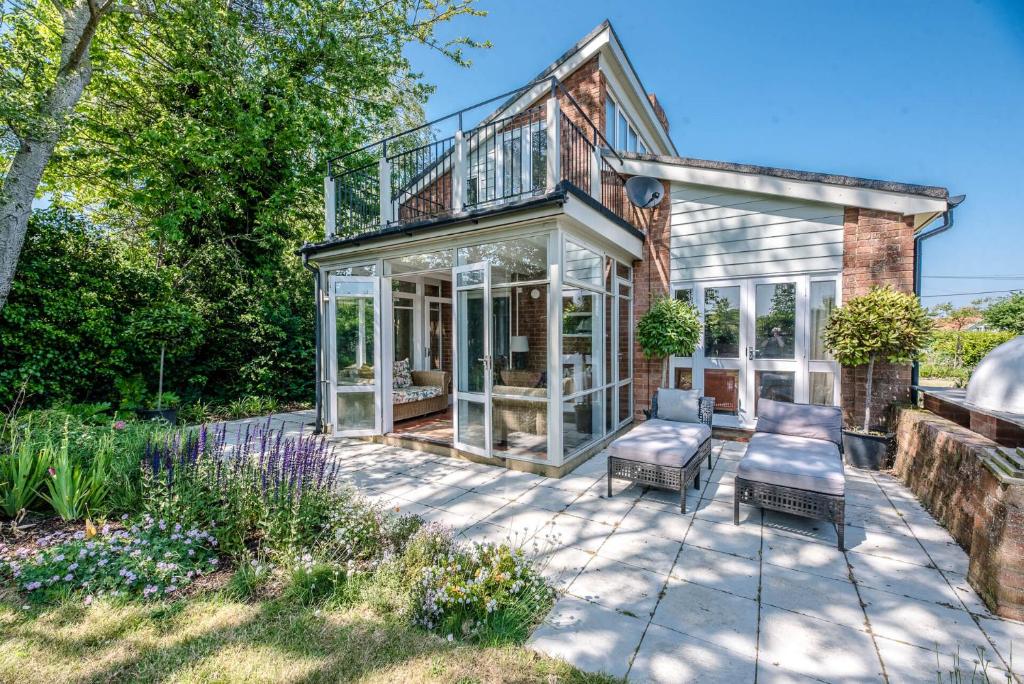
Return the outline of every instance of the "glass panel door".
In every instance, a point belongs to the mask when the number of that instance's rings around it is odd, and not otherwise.
[[[329,335],[334,347],[329,363],[330,387],[329,411],[335,435],[346,436],[381,434],[381,385],[379,277],[332,276],[329,283]]]
[[[490,264],[483,262],[453,268],[454,297],[453,306],[453,323],[456,333],[454,343],[454,364],[455,368],[454,399],[455,447],[487,457],[491,451],[491,409],[492,369],[491,335],[492,307],[490,288]]]
[[[788,402],[798,401],[804,381],[803,373],[798,373],[798,359],[803,360],[801,328],[798,324],[798,284],[796,280],[750,283],[754,303],[753,332],[753,345],[747,351],[753,377],[753,397],[754,415],[757,416],[757,403],[762,398]],[[798,346],[801,352],[798,356]]]
[[[747,346],[747,331],[742,324],[745,301],[742,284],[723,283],[700,287],[699,302],[703,309],[704,324],[703,353],[704,361],[703,382],[705,396],[715,397],[715,413],[743,420],[745,406],[742,400],[742,377],[746,364],[745,354],[740,351]]]

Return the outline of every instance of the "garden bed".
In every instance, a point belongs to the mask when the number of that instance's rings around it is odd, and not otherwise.
[[[336,485],[337,465],[326,440],[310,435],[289,437],[265,424],[251,425],[229,441],[226,425],[185,430],[117,424],[90,429],[86,439],[52,416],[46,421],[24,417],[12,421],[0,450],[9,482],[27,482],[22,487],[0,486],[0,501],[19,513],[0,520],[0,680],[22,671],[44,680],[111,679],[374,679],[383,672],[400,672],[412,679],[433,679],[439,653],[459,673],[466,663],[487,672],[483,654],[511,663],[508,678],[528,680],[578,676],[572,669],[528,655],[518,648],[553,603],[554,594],[522,552],[507,546],[458,544],[449,530],[365,501],[354,491]],[[60,632],[59,643],[95,644],[81,661],[59,664],[76,649],[50,657],[41,656]],[[352,653],[342,657],[334,649],[359,637],[367,640]],[[382,641],[381,652],[365,652],[376,641]],[[55,447],[54,428],[59,425],[60,446]]]

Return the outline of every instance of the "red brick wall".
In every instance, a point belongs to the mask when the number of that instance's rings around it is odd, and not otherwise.
[[[652,299],[669,294],[670,276],[669,251],[671,203],[669,199],[670,186],[668,182],[663,182],[666,198],[655,210],[643,248],[644,256],[642,261],[634,262],[634,326],[649,308]],[[662,382],[663,360],[649,360],[645,358],[638,344],[634,343],[634,416],[641,421],[644,417],[642,411],[649,408],[652,395]]]
[[[604,78],[599,68],[598,56],[594,56],[561,81],[562,85],[571,95],[580,106],[584,114],[597,126],[599,131],[604,132],[604,104],[606,89]],[[579,110],[569,102],[561,102],[561,109],[571,121],[587,134],[592,134]]]
[[[843,302],[865,293],[877,285],[890,285],[899,291],[913,292],[914,229],[912,217],[903,218],[900,214],[866,209],[846,208],[844,214]],[[875,364],[872,410],[872,423],[885,427],[892,426],[891,408],[894,402],[910,401],[911,364],[882,363]],[[866,399],[866,367],[842,369],[842,406],[847,425],[858,425],[862,422]]]
[[[905,409],[899,412],[896,435],[897,445],[894,471],[969,554],[968,581],[996,614],[1018,620],[1024,619],[1024,486],[1013,484],[1004,484],[984,465],[982,458],[988,450],[997,447],[994,442],[952,422],[926,411]]]

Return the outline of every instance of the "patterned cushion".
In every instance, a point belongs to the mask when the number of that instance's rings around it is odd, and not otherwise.
[[[401,389],[397,388],[393,390],[393,403],[398,404],[402,404],[440,396],[442,392],[442,388],[437,386],[414,386],[410,385]]]
[[[409,359],[404,359],[394,363],[393,372],[393,388],[396,389],[411,387],[412,383]]]

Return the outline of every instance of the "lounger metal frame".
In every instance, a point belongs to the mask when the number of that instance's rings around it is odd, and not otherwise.
[[[712,468],[711,449],[711,437],[703,441],[691,456],[681,467],[656,465],[621,457],[609,456],[608,460],[607,491],[608,498],[612,496],[612,479],[622,479],[646,486],[678,491],[680,495],[680,509],[682,513],[686,512],[687,485],[692,481],[694,489],[700,489],[700,475],[702,460],[707,459],[709,472]],[[699,421],[711,427],[713,419],[714,397],[701,397],[699,401],[698,414]],[[651,410],[646,412],[647,417],[657,416],[657,393],[651,401]]]

